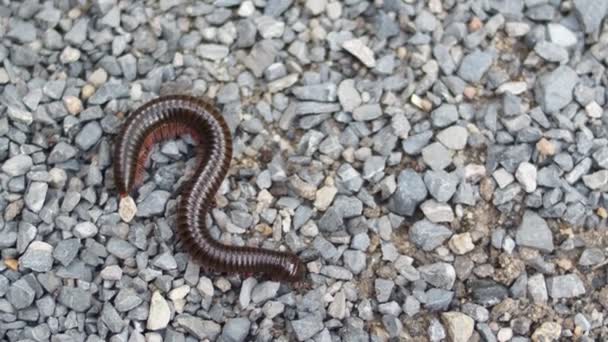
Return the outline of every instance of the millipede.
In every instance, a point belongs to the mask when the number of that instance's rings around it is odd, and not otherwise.
[[[276,281],[301,282],[305,275],[305,267],[297,255],[292,253],[247,246],[236,246],[224,245],[212,237],[206,225],[207,212],[214,206],[214,197],[228,171],[232,156],[232,137],[227,124],[217,109],[210,103],[202,99],[186,95],[169,95],[159,97],[144,104],[129,114],[115,141],[114,159],[114,177],[119,196],[123,199],[130,196],[134,190],[142,181],[146,162],[153,145],[183,135],[190,135],[196,144],[196,152],[197,164],[195,174],[182,188],[176,211],[176,235],[183,247],[205,270],[223,273],[254,274],[264,274],[269,278]]]

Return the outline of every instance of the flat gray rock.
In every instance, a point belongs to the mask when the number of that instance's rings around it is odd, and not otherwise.
[[[563,108],[571,102],[573,98],[573,92],[574,88],[578,82],[578,76],[574,70],[568,66],[560,66],[554,70],[540,75],[535,88],[535,96],[536,100],[541,106],[546,113],[552,113],[558,111]]]
[[[580,296],[585,294],[586,292],[584,284],[577,274],[567,274],[564,275],[552,277],[547,280],[547,288],[550,296],[555,299],[566,298],[572,298]]]
[[[251,323],[250,323],[249,319],[242,317],[229,319],[225,324],[221,335],[224,340],[228,342],[241,342],[246,340],[244,339],[248,336]]]
[[[426,197],[428,193],[424,182],[421,176],[413,170],[409,169],[406,169],[399,174],[397,188],[390,201],[389,206],[391,210],[401,215],[411,216],[414,212],[418,204],[422,202]]]
[[[29,284],[26,280],[22,278],[16,281],[10,286],[6,295],[7,300],[18,310],[23,309],[27,307],[33,303],[36,294],[35,291]]]
[[[458,76],[459,76],[466,81],[474,83],[478,83],[493,63],[493,55],[490,53],[478,50],[476,50],[471,53],[465,56],[462,61],[458,70]]]
[[[311,338],[324,328],[322,319],[317,315],[311,314],[297,320],[291,321],[291,325],[298,341],[305,341]]]
[[[75,287],[69,287],[65,286],[61,288],[58,299],[59,302],[69,308],[77,312],[85,312],[92,304],[92,296],[91,292],[81,288]]]
[[[24,174],[29,171],[33,164],[32,158],[28,155],[23,154],[19,154],[3,162],[1,169],[3,172],[12,177],[19,176]]]
[[[433,223],[426,219],[424,219],[415,223],[409,230],[409,239],[420,248],[426,251],[431,251],[440,246],[452,235],[452,231],[443,225]]]
[[[554,248],[552,233],[544,219],[537,214],[531,211],[526,211],[523,216],[521,223],[516,234],[516,241],[519,246],[527,247],[537,249],[543,252],[552,252]]]
[[[175,320],[176,324],[183,329],[197,338],[202,340],[207,338],[214,341],[221,331],[221,326],[218,324],[210,320],[204,320],[204,319],[186,314],[183,314],[176,317]]]
[[[574,11],[579,21],[582,25],[584,29],[585,33],[591,33],[597,31],[599,28],[608,11],[608,2],[603,1],[585,0],[574,0],[573,3]]]

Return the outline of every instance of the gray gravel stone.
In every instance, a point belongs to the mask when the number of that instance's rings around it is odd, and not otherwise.
[[[134,256],[136,252],[136,248],[126,241],[116,238],[110,238],[108,242],[106,247],[108,252],[121,259],[126,259]]]
[[[588,173],[591,168],[592,164],[592,160],[589,158],[585,158],[577,164],[574,167],[564,178],[568,183],[573,184],[577,182],[582,177]]]
[[[280,284],[277,282],[266,281],[261,283],[254,287],[251,293],[251,300],[255,303],[261,303],[266,301],[269,299],[274,298],[279,288]]]
[[[136,308],[140,306],[143,301],[143,299],[138,296],[134,288],[124,288],[120,290],[119,289],[118,293],[114,299],[114,305],[117,311],[122,312],[126,312]]]
[[[21,46],[17,45],[12,47],[10,55],[11,57],[11,62],[17,66],[26,67],[31,67],[35,65],[39,62],[38,54],[31,48],[27,46]]]
[[[30,285],[24,278],[22,278],[12,283],[8,290],[6,294],[6,299],[11,303],[13,307],[19,310],[27,307],[31,305],[35,299],[36,293],[34,289]]]
[[[573,3],[574,11],[579,21],[582,25],[585,33],[589,33],[597,31],[599,28],[608,11],[608,3],[602,1],[580,0],[574,0]]]
[[[572,46],[576,44],[578,40],[577,36],[568,28],[558,23],[548,23],[547,26],[547,30],[548,36],[552,42],[556,44],[567,48]]]
[[[250,323],[249,319],[242,317],[229,319],[224,325],[221,337],[228,342],[235,342],[244,341],[247,336],[249,332],[250,327]]]
[[[88,30],[88,24],[89,20],[86,18],[81,18],[74,23],[71,29],[67,32],[63,38],[66,42],[75,46],[79,46],[83,43],[87,36]]]
[[[479,304],[485,306],[491,306],[495,305],[499,303],[508,296],[508,292],[507,288],[500,284],[491,280],[479,280],[472,282],[471,289],[472,287],[472,296],[474,301]]]
[[[1,275],[0,276],[0,296],[3,298],[9,289],[9,281],[5,276]]]
[[[456,106],[452,104],[444,104],[433,111],[431,114],[432,121],[434,126],[440,128],[447,127],[452,124],[458,120],[458,111]]]
[[[427,331],[429,339],[434,342],[438,342],[446,338],[446,334],[445,330],[438,319],[435,318],[431,319],[431,320]]]
[[[433,223],[428,220],[424,219],[423,220],[416,222],[409,231],[409,239],[420,248],[426,251],[431,251],[440,246],[452,235],[452,232],[446,227],[442,225]]]
[[[47,162],[51,164],[55,164],[62,163],[69,160],[76,156],[77,152],[77,149],[70,145],[66,143],[61,141],[56,144],[51,151],[48,157]]]
[[[310,314],[302,318],[289,322],[292,328],[298,341],[306,341],[314,336],[323,329],[324,325],[322,320],[319,316],[314,314]]]
[[[105,83],[100,87],[97,90],[88,100],[88,103],[92,105],[101,105],[111,100],[116,99],[123,97],[127,97],[129,93],[129,88],[125,84],[117,82],[109,82]]]
[[[275,301],[269,301],[264,304],[262,311],[264,312],[265,316],[271,319],[275,317],[281,313],[284,312],[285,305],[283,303]]]
[[[430,170],[425,173],[424,178],[424,182],[429,190],[429,192],[437,201],[445,203],[453,196],[459,183],[458,176],[453,173],[448,173],[444,171],[434,171]]]
[[[426,146],[433,136],[433,132],[428,131],[420,134],[413,135],[404,140],[402,145],[403,149],[407,154],[411,155],[415,155],[420,154],[425,146]]]
[[[534,50],[539,56],[546,60],[550,62],[556,62],[560,63],[568,61],[568,51],[563,47],[557,44],[545,41],[541,41],[535,45]]]
[[[136,206],[138,207],[136,215],[138,217],[150,217],[158,215],[164,213],[166,203],[171,195],[172,194],[168,192],[163,190],[156,190],[151,193],[140,203]]]
[[[586,248],[581,255],[578,262],[582,266],[590,266],[599,264],[605,260],[603,251],[599,248],[595,248]]]
[[[75,142],[78,147],[83,150],[88,150],[92,147],[98,142],[101,137],[103,132],[101,127],[97,121],[91,121],[83,127],[75,138]]]
[[[23,124],[28,125],[32,124],[33,120],[33,116],[32,113],[26,110],[17,107],[9,106],[7,112],[8,116],[12,121]]]
[[[437,171],[442,170],[448,167],[452,162],[452,152],[445,148],[443,144],[436,142],[427,146],[422,149],[422,155],[424,163],[432,169]]]
[[[36,213],[38,213],[42,208],[45,202],[46,197],[48,188],[48,184],[43,182],[32,182],[26,192],[24,197],[24,201],[28,209]]]
[[[284,12],[292,5],[293,1],[294,0],[269,0],[264,8],[264,14],[266,15],[273,16],[275,17],[280,15]]]
[[[351,112],[355,109],[359,107],[362,101],[360,95],[355,86],[355,81],[351,79],[346,79],[339,84],[337,91],[337,95],[340,103],[344,111]]]
[[[571,68],[567,66],[560,66],[554,70],[541,75],[536,83],[535,94],[536,101],[540,104],[543,110],[548,113],[552,113],[560,110],[570,103],[572,101],[574,88],[578,82],[578,77],[575,71]]]
[[[85,239],[93,237],[98,233],[98,229],[96,225],[91,222],[82,222],[75,225],[73,230],[75,236],[81,239]]]
[[[40,241],[33,241],[29,246],[23,256],[20,259],[22,267],[28,268],[36,272],[47,272],[51,270],[53,262],[52,253],[53,255],[53,246],[47,243]]]
[[[436,287],[441,288],[448,290],[452,288],[456,279],[456,275],[454,267],[450,264],[442,262],[438,262],[440,263],[436,263],[422,266],[418,268],[420,272],[422,278],[428,283]]]
[[[175,270],[177,267],[177,263],[174,257],[169,253],[167,252],[160,255],[156,258],[154,260],[152,263],[154,266],[166,271],[168,271]]]
[[[431,288],[425,294],[426,299],[425,304],[425,308],[430,311],[435,312],[443,311],[447,310],[454,296],[454,292],[443,289]]]
[[[36,39],[36,30],[35,26],[31,23],[18,20],[20,21],[14,21],[12,25],[10,25],[10,30],[6,33],[6,37],[14,40],[22,44],[31,42]]]
[[[113,307],[111,303],[105,303],[101,312],[101,316],[100,317],[102,322],[107,326],[109,330],[115,333],[119,333],[124,327],[124,323],[121,317],[114,307]]]
[[[440,203],[436,201],[431,199],[424,202],[420,207],[426,218],[435,223],[446,222],[451,222],[454,218],[454,214],[450,205],[444,203]]]
[[[380,156],[371,156],[365,160],[363,171],[363,178],[367,180],[374,178],[378,175],[383,173],[385,166],[385,158]]]
[[[59,241],[53,250],[53,257],[63,265],[66,266],[70,264],[74,260],[78,253],[80,246],[80,242],[77,238],[68,239]]]
[[[584,284],[577,274],[567,274],[549,278],[547,281],[547,288],[550,296],[555,299],[564,298],[570,298],[577,297],[586,293]]]
[[[402,215],[411,216],[414,212],[419,203],[421,203],[426,197],[428,193],[422,177],[412,169],[405,169],[399,175],[397,188],[390,201],[389,206],[390,209],[398,214]]]
[[[553,235],[545,220],[537,214],[531,211],[526,211],[523,216],[522,221],[516,233],[516,241],[519,246],[534,248],[544,252],[552,252],[554,248],[553,241]]]
[[[52,99],[57,100],[61,98],[65,89],[66,85],[66,80],[64,79],[59,79],[57,80],[53,80],[49,81],[44,85],[43,89],[43,93]]]
[[[65,306],[77,312],[84,312],[91,307],[92,303],[91,292],[81,288],[77,287],[71,287],[63,286],[59,292],[58,301]]]
[[[344,261],[345,266],[354,274],[358,274],[364,270],[366,266],[366,255],[362,251],[354,250],[346,250],[343,255]]]
[[[210,320],[203,320],[202,318],[196,317],[186,314],[181,314],[183,315],[178,315],[175,319],[176,324],[183,329],[197,338],[201,340],[206,339],[215,340],[221,331],[221,326],[218,324]]]
[[[3,172],[12,177],[20,176],[25,174],[32,168],[33,162],[32,158],[29,155],[19,154],[3,162],[2,166],[1,168]]]
[[[373,120],[379,118],[382,114],[382,110],[379,104],[365,104],[353,109],[353,118],[358,121],[366,121]]]
[[[608,170],[602,170],[586,175],[582,176],[583,181],[585,185],[589,188],[593,190],[608,191]]]
[[[461,150],[465,148],[467,142],[468,136],[468,132],[466,128],[459,126],[452,126],[443,130],[437,134],[437,140],[442,143],[446,147],[455,150]]]
[[[471,53],[465,56],[462,61],[458,70],[458,76],[459,76],[466,81],[470,82],[475,83],[479,82],[480,80],[488,70],[492,64],[494,59],[491,53],[485,52],[480,50],[476,50]]]
[[[384,302],[388,301],[391,295],[395,285],[393,281],[385,279],[379,278],[378,277],[375,281],[375,287],[376,299],[380,302]]]

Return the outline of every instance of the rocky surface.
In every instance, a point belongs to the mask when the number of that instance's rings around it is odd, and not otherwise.
[[[320,341],[600,341],[608,339],[607,213],[608,200],[608,118],[606,114],[608,46],[607,2],[591,0],[441,1],[361,0],[65,1],[2,1],[0,12],[0,341]],[[234,161],[208,218],[212,235],[225,243],[295,251],[307,263],[307,286],[299,288],[258,278],[207,273],[182,250],[174,235],[176,191],[192,173],[194,164],[192,139],[183,138],[161,143],[152,150],[143,183],[130,201],[119,201],[112,175],[114,136],[128,113],[151,98],[170,93],[187,93],[208,98],[218,106],[233,132]]]

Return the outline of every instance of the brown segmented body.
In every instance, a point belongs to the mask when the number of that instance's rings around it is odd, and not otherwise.
[[[212,105],[198,98],[180,95],[171,95],[157,98],[141,106],[128,116],[115,144],[114,178],[121,197],[127,197],[141,181],[148,153],[154,144],[184,134],[190,134],[198,144],[197,153],[198,163],[195,175],[185,186],[178,204],[176,221],[177,225],[177,237],[193,258],[209,271],[248,274],[264,273],[272,279],[296,282],[302,280],[305,272],[304,265],[295,254],[244,246],[229,246],[221,244],[210,235],[206,225],[206,218],[208,211],[212,206],[214,196],[227,172],[232,158],[232,141],[230,132],[226,123],[220,114]]]

